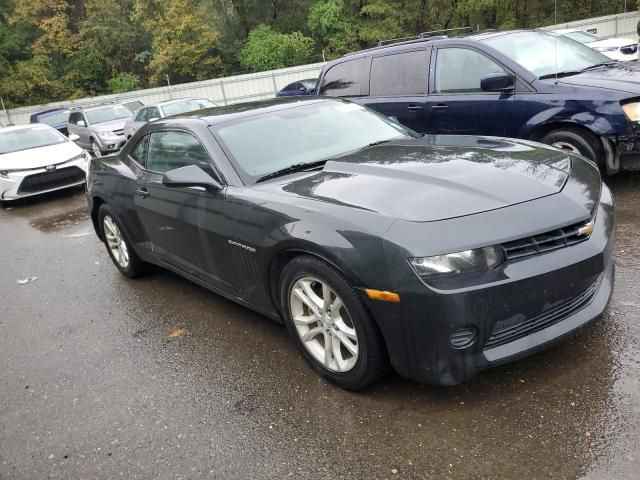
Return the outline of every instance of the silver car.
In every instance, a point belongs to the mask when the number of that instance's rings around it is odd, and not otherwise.
[[[76,143],[83,148],[90,150],[94,156],[100,157],[104,154],[118,152],[127,141],[123,130],[125,122],[131,117],[132,113],[126,108],[119,104],[104,104],[96,106],[76,108],[71,111],[68,122],[68,129],[69,135],[78,135]]]
[[[128,139],[143,125],[148,122],[162,118],[174,115],[206,108],[216,107],[216,104],[207,99],[201,98],[184,98],[180,99],[166,101],[140,108],[134,115],[134,116],[125,123],[124,130],[125,137]]]

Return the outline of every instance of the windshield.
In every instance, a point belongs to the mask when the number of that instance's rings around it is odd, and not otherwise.
[[[65,137],[57,131],[47,126],[38,126],[29,128],[11,130],[0,132],[0,154],[4,154],[16,152],[29,149],[47,146],[63,143],[67,141]]]
[[[570,32],[563,34],[566,37],[584,44],[594,42],[599,40],[599,37],[590,33],[581,31],[574,32]]]
[[[299,83],[301,83],[309,90],[314,89],[316,85],[317,81],[317,79],[312,79],[314,80],[304,80]]]
[[[69,115],[69,110],[63,110],[49,113],[38,116],[38,123],[42,123],[46,124],[50,126],[54,126],[62,124],[67,122]]]
[[[178,114],[197,110],[205,108],[215,107],[214,103],[208,100],[204,99],[190,99],[165,105],[161,107],[165,114],[165,116],[169,116]]]
[[[582,44],[564,36],[535,31],[519,32],[493,37],[481,40],[502,53],[539,77],[565,72],[578,72],[592,66],[610,62],[609,58]]]
[[[271,112],[244,118],[219,126],[215,130],[244,174],[254,181],[260,177],[293,165],[311,163],[342,155],[366,147],[371,143],[406,137],[414,137],[419,135],[359,105],[344,102],[324,101],[303,104]]]
[[[91,124],[97,124],[131,117],[132,113],[127,109],[120,105],[112,105],[86,111],[85,113],[88,119]]]

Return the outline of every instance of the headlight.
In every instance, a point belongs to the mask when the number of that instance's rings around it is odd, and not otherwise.
[[[640,102],[633,102],[635,103],[630,103],[622,105],[622,109],[629,120],[635,122],[640,122]]]
[[[111,131],[106,131],[104,132],[98,132],[98,136],[102,139],[106,141],[116,141],[120,140],[120,136]]]
[[[65,162],[66,163],[68,163],[80,160],[84,160],[85,162],[89,160],[91,158],[88,152],[84,151],[82,153],[73,157]]]
[[[463,273],[482,272],[490,270],[498,266],[504,262],[504,250],[500,247],[486,247],[453,253],[428,257],[410,258],[409,262],[419,276],[424,277],[436,275],[458,274]]]
[[[612,46],[607,47],[603,47],[597,46],[599,47],[591,47],[595,50],[601,52],[606,52],[617,51],[618,49],[618,47]]]

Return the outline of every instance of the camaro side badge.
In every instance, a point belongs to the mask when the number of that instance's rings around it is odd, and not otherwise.
[[[252,253],[256,253],[256,249],[243,244],[241,244],[232,240],[231,241],[229,238],[228,243],[233,246],[239,247]]]
[[[578,235],[583,236],[589,236],[593,232],[594,226],[593,222],[589,222],[582,227],[578,229]]]

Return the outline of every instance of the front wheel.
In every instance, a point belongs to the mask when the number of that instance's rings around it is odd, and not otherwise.
[[[102,157],[102,152],[98,144],[93,140],[91,140],[91,149],[94,156],[94,157],[98,158]]]
[[[388,356],[382,336],[355,289],[343,275],[332,267],[310,256],[300,256],[291,261],[283,270],[281,278],[281,302],[287,328],[294,341],[314,370],[329,381],[343,388],[356,391],[364,389],[379,380],[388,370]]]
[[[594,162],[600,166],[604,166],[604,154],[602,144],[598,137],[590,132],[571,128],[560,128],[552,131],[543,136],[540,141],[560,149],[566,150],[583,156]]]

